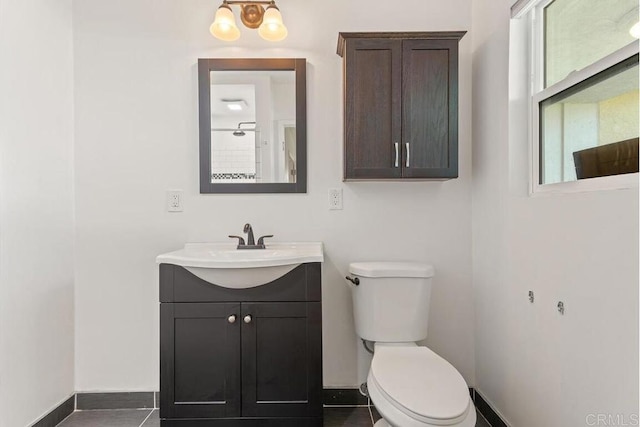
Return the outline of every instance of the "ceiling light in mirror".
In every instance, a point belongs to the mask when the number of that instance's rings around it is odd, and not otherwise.
[[[226,104],[227,108],[231,111],[242,111],[248,107],[248,106],[247,102],[243,99],[221,99],[222,102]]]

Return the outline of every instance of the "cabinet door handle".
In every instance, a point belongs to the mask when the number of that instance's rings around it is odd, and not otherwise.
[[[395,149],[395,160],[394,167],[399,167],[399,146],[398,142],[396,142],[394,143]]]
[[[405,143],[406,147],[406,167],[409,168],[410,166],[410,146],[408,142]]]
[[[244,322],[248,324],[249,322],[250,324],[252,320],[252,316],[250,315],[246,315],[244,318]]]
[[[235,323],[237,318],[235,314],[228,316],[228,322],[231,323]]]

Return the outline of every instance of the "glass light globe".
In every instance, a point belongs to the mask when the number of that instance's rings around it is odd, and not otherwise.
[[[210,25],[210,31],[213,36],[224,41],[232,41],[237,40],[240,36],[240,32],[236,24],[233,13],[229,6],[223,5],[218,8],[216,13],[214,22]]]
[[[274,5],[270,5],[266,10],[263,18],[263,22],[258,30],[260,36],[264,39],[270,41],[280,41],[287,37],[288,31],[283,23],[281,14],[278,8]]]

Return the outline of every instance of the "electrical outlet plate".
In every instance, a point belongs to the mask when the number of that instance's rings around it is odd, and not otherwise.
[[[333,188],[328,191],[329,210],[343,210],[343,194],[342,189],[337,188]]]
[[[183,212],[183,190],[167,190],[167,200],[166,198],[167,210],[169,212]]]

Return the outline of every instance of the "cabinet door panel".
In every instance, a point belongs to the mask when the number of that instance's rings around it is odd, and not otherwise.
[[[321,316],[320,303],[242,303],[242,316],[251,316],[251,322],[242,324],[242,416],[322,416],[321,392],[322,388],[321,344]]]
[[[219,351],[213,344],[211,340],[215,337],[224,337],[227,326],[215,318],[174,318],[175,332],[175,386],[174,403],[179,404],[194,402],[222,402],[226,401],[224,387],[211,387],[212,384],[224,384],[226,375],[223,364],[210,363],[219,358]]]
[[[398,145],[398,168],[395,164],[396,156],[395,143],[401,144],[401,70],[402,44],[401,40],[375,39],[355,40],[348,45],[345,57],[345,165],[345,179],[374,178],[391,178],[401,176],[400,157],[400,149]]]
[[[260,319],[256,326],[256,345],[257,355],[266,354],[270,356],[256,358],[256,382],[261,385],[257,389],[256,401],[289,401],[306,402],[308,394],[306,368],[306,361],[308,357],[308,350],[306,345],[306,314],[299,317],[276,317]],[[286,381],[282,381],[282,372],[288,372]],[[282,335],[286,331],[284,342]]]
[[[403,177],[457,177],[457,40],[404,40],[403,47],[403,154]],[[408,152],[406,146],[407,142],[409,146]]]
[[[161,350],[162,354],[161,373],[161,418],[219,417],[240,416],[240,303],[162,303],[161,308]],[[236,323],[230,323],[228,317],[235,314],[237,318]]]

